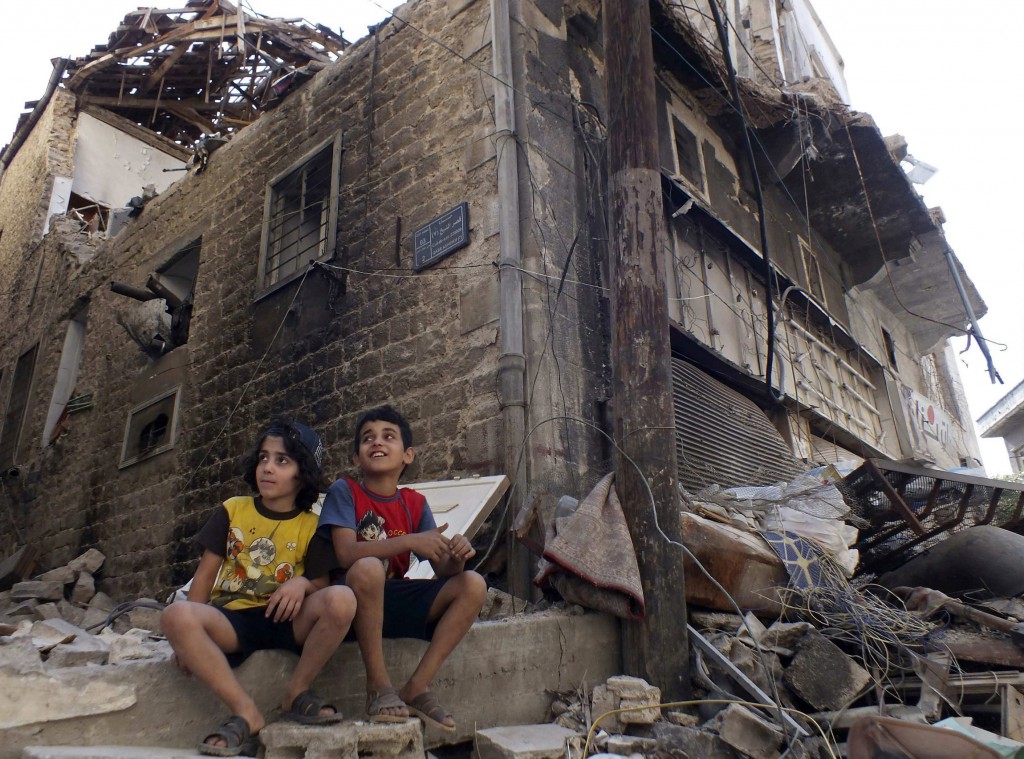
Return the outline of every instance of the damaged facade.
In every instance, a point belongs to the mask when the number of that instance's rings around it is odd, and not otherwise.
[[[214,504],[239,491],[237,456],[272,413],[293,414],[324,432],[334,472],[347,462],[350,426],[365,407],[391,401],[412,420],[418,455],[408,481],[506,472],[516,484],[511,507],[551,508],[557,494],[583,495],[612,466],[613,450],[597,430],[612,431],[607,281],[604,92],[599,1],[521,2],[506,27],[484,0],[409,3],[351,47],[324,27],[257,18],[221,1],[193,2],[185,10],[132,12],[105,48],[59,66],[52,89],[0,158],[0,295],[10,326],[0,349],[0,457],[11,544],[30,542],[59,564],[95,544],[108,556],[102,579],[110,595],[155,594],[188,578],[193,566],[189,539]],[[770,270],[760,249],[753,177],[740,149],[744,124],[729,108],[723,61],[702,11],[655,3],[653,17],[669,295],[680,481],[689,489],[776,482],[817,464],[866,458],[911,459],[943,468],[976,465],[979,455],[947,338],[965,332],[968,320],[950,273],[955,267],[979,317],[985,307],[943,239],[940,211],[926,208],[899,164],[906,147],[883,137],[868,116],[845,109],[841,63],[808,5],[750,1],[731,19],[744,44],[732,46],[763,187]],[[777,308],[774,333],[767,332],[768,295]]]
[[[988,438],[1002,437],[1005,445],[1013,473],[1018,475],[1024,471],[1024,382],[1022,382],[1004,396],[977,420],[980,436]]]

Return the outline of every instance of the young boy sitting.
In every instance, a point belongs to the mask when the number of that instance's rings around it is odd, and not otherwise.
[[[352,461],[360,470],[362,483],[345,477],[332,484],[324,503],[317,532],[318,539],[329,538],[344,575],[343,581],[355,594],[359,608],[352,626],[365,664],[367,684],[367,713],[372,721],[402,722],[412,713],[429,725],[446,732],[455,732],[455,723],[429,688],[436,673],[476,619],[486,595],[486,583],[478,573],[465,570],[465,562],[476,554],[464,535],[444,536],[445,525],[438,527],[424,497],[416,491],[398,486],[400,476],[415,457],[409,423],[393,407],[383,406],[363,413],[355,428]],[[394,689],[384,662],[382,638],[420,638],[431,642],[416,669],[401,690]],[[410,552],[430,562],[438,579],[414,580],[403,578],[410,565]]]
[[[259,496],[227,499],[194,538],[204,550],[186,601],[178,601],[165,608],[160,621],[180,669],[197,677],[219,697],[234,714],[197,746],[200,753],[218,756],[255,755],[256,735],[266,723],[253,698],[241,686],[232,669],[257,649],[280,648],[301,653],[282,700],[283,718],[311,725],[340,721],[343,716],[308,688],[348,632],[357,604],[349,588],[329,585],[328,576],[310,579],[304,575],[308,548],[318,520],[309,510],[327,484],[321,470],[323,443],[318,433],[298,422],[274,422],[265,430],[243,462],[244,480]],[[336,565],[332,557],[320,566]]]

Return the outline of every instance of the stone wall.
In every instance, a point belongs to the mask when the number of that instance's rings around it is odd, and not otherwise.
[[[418,3],[406,5],[403,15],[416,29],[392,19],[215,153],[204,173],[190,174],[154,200],[113,239],[99,244],[83,267],[67,248],[85,243],[82,233],[50,234],[17,273],[22,277],[42,263],[45,280],[34,305],[16,299],[17,324],[32,324],[42,339],[20,456],[26,472],[9,490],[23,538],[41,548],[42,563],[57,565],[87,545],[98,545],[109,558],[102,579],[110,595],[158,594],[190,577],[195,553],[188,540],[219,500],[246,490],[236,464],[271,414],[293,414],[322,430],[328,444],[327,467],[332,476],[348,469],[352,425],[362,409],[390,401],[411,420],[419,457],[405,477],[419,480],[501,472],[500,417],[496,392],[497,248],[493,161],[481,147],[491,139],[490,90],[479,70],[489,71],[488,3]],[[259,300],[256,279],[267,182],[338,131],[343,132],[342,189],[335,270],[318,269]],[[148,275],[193,239],[202,239],[189,342],[156,362],[146,357],[122,326],[140,304],[109,291],[111,279],[142,287]],[[39,445],[68,318],[82,302],[88,302],[86,341],[77,392],[93,392],[93,408],[70,417],[70,431],[49,448]],[[118,468],[128,411],[160,390],[182,383],[176,447],[131,466]],[[470,245],[421,274],[412,272],[412,231],[464,201],[469,203]],[[22,197],[42,195],[12,170],[5,178]],[[24,345],[3,344],[4,383]],[[20,159],[40,158],[28,142]],[[469,62],[461,61],[438,42],[461,52]]]

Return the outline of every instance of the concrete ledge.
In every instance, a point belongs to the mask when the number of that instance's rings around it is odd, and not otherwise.
[[[0,730],[0,759],[17,759],[26,746],[157,746],[169,748],[193,747],[227,715],[226,710],[203,686],[180,673],[169,661],[150,661],[131,664],[48,669],[27,679],[26,674],[0,668],[0,714],[17,702],[22,718],[19,724]],[[436,678],[433,689],[457,722],[458,730],[452,737],[427,728],[422,739],[426,748],[468,740],[478,728],[547,722],[550,692],[592,687],[621,672],[619,621],[606,615],[548,612],[476,624]],[[365,717],[365,676],[356,644],[344,644],[313,686],[353,720]],[[252,693],[269,722],[278,719],[281,694],[294,665],[294,655],[269,650],[255,655],[237,671],[241,682]],[[399,685],[411,674],[427,644],[417,640],[385,641],[385,654],[393,680]],[[55,690],[78,694],[88,702],[56,707],[50,697]]]

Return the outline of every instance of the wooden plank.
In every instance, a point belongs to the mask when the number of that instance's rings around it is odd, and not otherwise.
[[[1001,734],[1006,737],[1018,741],[1024,741],[1024,692],[1012,685],[1005,685],[1000,688],[1001,708]]]

